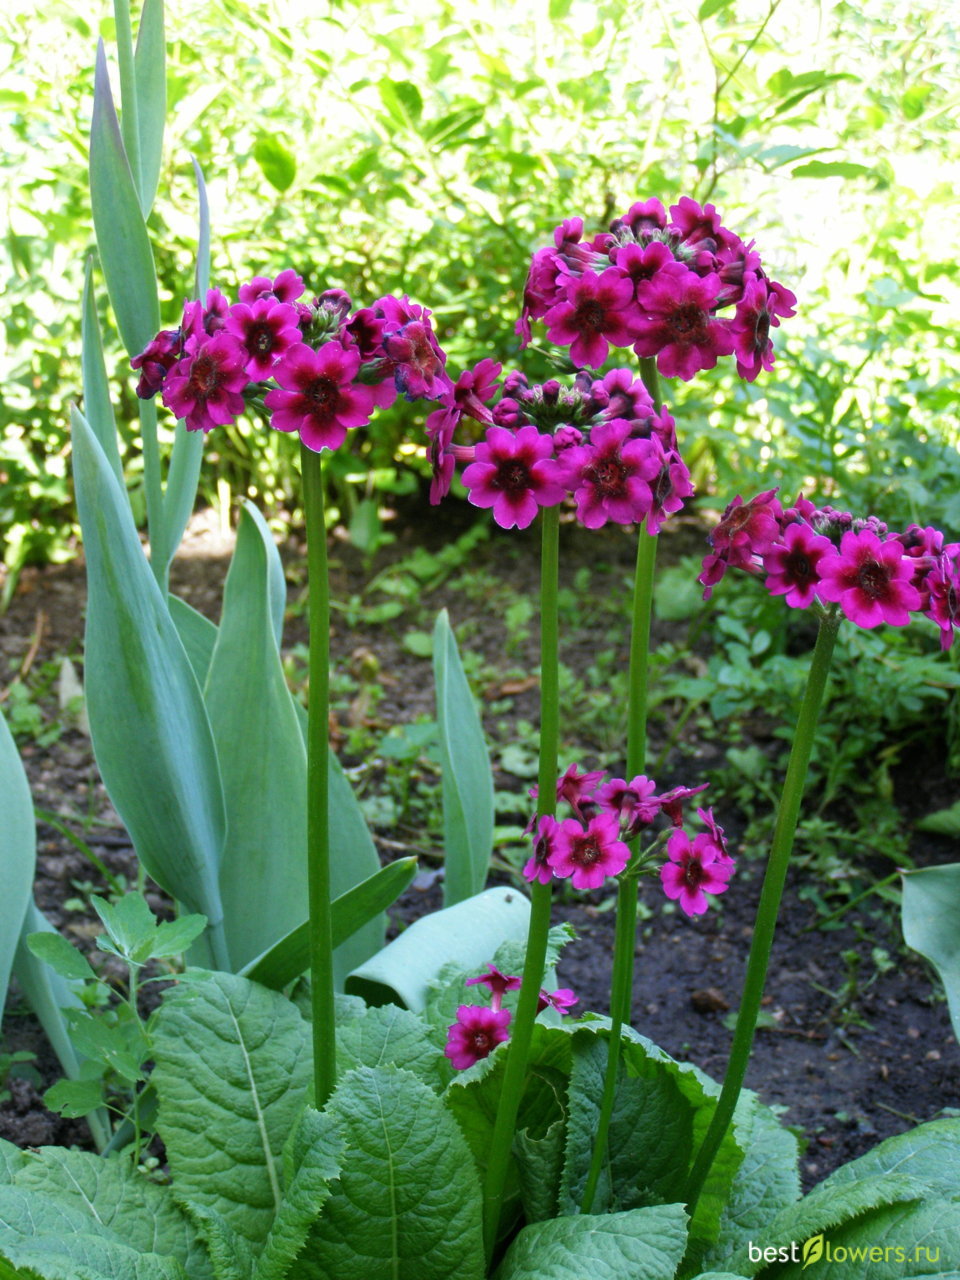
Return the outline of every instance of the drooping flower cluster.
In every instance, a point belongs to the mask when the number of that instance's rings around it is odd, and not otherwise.
[[[509,1038],[510,1011],[502,1007],[503,997],[507,992],[520,990],[521,977],[506,975],[492,964],[488,964],[486,973],[466,980],[466,986],[486,985],[490,993],[490,1006],[471,1004],[458,1006],[456,1021],[450,1025],[444,1053],[456,1070],[463,1070],[488,1057],[495,1047]],[[541,990],[538,1001],[537,1014],[550,1006],[563,1016],[578,1001],[572,989],[562,988],[552,992]]]
[[[890,532],[885,524],[873,517],[859,518],[828,506],[819,508],[801,495],[792,507],[783,508],[772,489],[745,502],[737,495],[710,536],[712,551],[704,560],[699,580],[705,587],[705,599],[731,566],[764,576],[764,584],[771,594],[783,596],[790,607],[805,608],[816,602],[838,605],[844,617],[866,630],[882,624],[906,626],[912,614],[921,613],[938,624],[942,649],[952,645],[954,627],[960,622],[960,543],[946,544],[942,533],[934,528],[911,525],[903,532]]]
[[[645,522],[648,533],[657,534],[666,516],[680,509],[693,490],[689,473],[678,451],[673,419],[665,409],[657,410],[642,380],[625,369],[614,369],[600,379],[581,371],[568,388],[555,380],[532,386],[520,371],[506,377],[499,399],[491,405],[501,367],[486,359],[462,376],[441,399],[441,406],[427,418],[428,454],[434,471],[430,502],[438,503],[449,490],[457,462],[466,463],[462,478],[472,505],[492,509],[493,519],[504,528],[527,528],[541,507],[554,506],[572,497],[579,521],[592,530],[611,522],[623,524]],[[484,438],[473,445],[456,443],[453,435],[466,417],[484,427]]]
[[[570,808],[573,816],[560,819],[546,814],[531,821],[527,830],[533,837],[533,853],[522,870],[526,880],[547,884],[555,878],[569,879],[575,889],[598,889],[608,877],[620,876],[630,860],[629,841],[651,827],[662,813],[673,827],[666,841],[667,860],[658,870],[666,896],[678,900],[686,915],[703,914],[709,905],[704,893],[723,893],[734,870],[734,861],[727,853],[722,831],[708,808],[696,810],[707,831],[692,838],[683,828],[683,802],[706,788],[706,783],[696,788],[678,787],[657,796],[655,782],[642,774],[629,781],[619,778],[605,779],[603,772],[581,772],[572,764],[557,782],[557,802]],[[639,869],[654,871],[653,857],[664,844],[664,835],[659,835],[638,856]]]
[[[524,291],[523,310],[516,328],[524,346],[531,340],[531,320],[544,320],[549,342],[570,347],[571,360],[580,367],[597,368],[608,358],[610,347],[631,347],[640,357],[655,357],[661,375],[689,380],[700,370],[713,368],[721,356],[735,355],[738,374],[750,382],[774,364],[770,330],[795,313],[794,293],[767,277],[752,241],[746,243],[721,223],[716,207],[683,197],[667,211],[657,198],[637,203],[611,223],[609,231],[584,241],[582,218],[569,218],[554,230],[554,244],[534,253]]]
[[[258,276],[240,288],[237,302],[231,304],[218,289],[209,289],[204,301],[185,302],[180,329],[161,331],[131,363],[141,374],[136,394],[145,399],[160,393],[164,404],[185,422],[187,429],[205,431],[235,421],[249,405],[261,408],[276,430],[299,433],[302,443],[314,451],[339,448],[350,428],[367,425],[376,409],[389,406],[400,391],[410,399],[437,400],[452,389],[443,352],[430,323],[430,312],[405,297],[384,296],[368,308],[356,309],[343,289],[330,289],[305,303],[303,279],[289,268],[273,279]]]

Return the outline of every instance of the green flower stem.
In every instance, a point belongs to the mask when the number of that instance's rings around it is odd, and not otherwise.
[[[489,1265],[498,1239],[506,1178],[517,1118],[524,1085],[539,995],[543,983],[551,913],[551,885],[534,882],[531,886],[531,913],[519,1000],[506,1056],[502,1087],[490,1146],[484,1188],[484,1237],[486,1257]],[[553,506],[542,511],[541,612],[541,714],[538,781],[538,816],[555,813],[559,742],[558,589],[559,508]]]
[[[165,598],[167,591],[167,569],[169,558],[167,551],[167,535],[164,511],[160,453],[158,441],[158,416],[156,399],[139,399],[138,403],[143,457],[144,479],[151,567]]]
[[[301,468],[303,477],[308,553],[309,605],[309,707],[307,744],[308,828],[308,882],[312,1024],[314,1063],[315,1107],[322,1108],[335,1087],[334,979],[330,887],[328,763],[329,671],[329,596],[321,455],[301,445]]]
[[[618,1078],[622,1027],[630,1024],[639,885],[635,878],[623,876],[618,885],[613,963],[610,998],[611,1025],[601,1105],[590,1165],[580,1205],[581,1213],[590,1214],[607,1151],[607,1143]],[[645,522],[639,533],[633,600],[629,669],[629,687],[626,777],[628,781],[644,771],[646,756],[648,665],[657,538],[647,535]],[[662,407],[661,389],[655,358],[642,358],[640,362],[642,379],[657,409]],[[636,854],[638,843],[637,838],[631,844],[631,861]]]
[[[687,1208],[691,1219],[720,1145],[732,1118],[743,1085],[761,1002],[777,918],[790,858],[821,704],[823,699],[840,618],[835,612],[822,616],[784,782],[747,965],[746,975],[725,1078],[714,1114],[691,1171],[687,1189]]]

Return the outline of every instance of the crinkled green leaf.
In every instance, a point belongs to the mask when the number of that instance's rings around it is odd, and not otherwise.
[[[222,920],[217,873],[225,826],[222,792],[213,738],[196,678],[139,542],[127,501],[83,415],[72,411],[75,484],[87,562],[88,592],[85,662],[87,706],[96,760],[111,799],[126,826],[145,869],[171,896],[206,916],[213,931]]]
[[[481,1226],[481,1190],[476,1168],[457,1124],[433,1092],[407,1070],[362,1067],[345,1075],[325,1109],[341,1130],[349,1156],[297,1267],[298,1280],[325,1280],[330,1276],[349,1276],[351,1280],[382,1280],[386,1275],[402,1280],[481,1280],[485,1273]]]
[[[241,514],[235,550],[225,586],[223,610],[204,694],[217,749],[227,814],[227,834],[220,870],[220,888],[228,950],[233,964],[238,967],[257,957],[304,921],[307,911],[306,802],[306,754],[280,658],[275,629],[267,541],[273,547],[272,535],[257,510],[247,503]]]
[[[848,1180],[840,1186],[830,1187],[822,1184],[797,1203],[781,1211],[766,1227],[760,1239],[753,1240],[753,1245],[765,1248],[772,1246],[789,1248],[793,1241],[807,1241],[822,1233],[830,1233],[830,1238],[841,1227],[875,1210],[895,1205],[915,1205],[923,1199],[925,1191],[922,1181],[896,1172]],[[752,1260],[748,1244],[744,1244],[724,1261],[724,1265],[747,1276],[755,1276],[764,1269],[764,1262]]]
[[[165,39],[163,0],[144,0],[140,16],[134,60],[140,149],[141,199],[144,216],[148,215],[155,198],[161,166],[166,105]]]
[[[682,1200],[687,1168],[692,1158],[694,1110],[667,1064],[638,1052],[639,1046],[624,1045],[604,1161],[590,1212],[616,1212],[648,1204]],[[561,1214],[577,1213],[591,1162],[604,1087],[609,1039],[584,1029],[573,1034],[573,1065],[569,1084],[565,1158],[558,1202]]]
[[[331,1185],[340,1172],[344,1157],[343,1142],[331,1116],[306,1108],[284,1151],[285,1190],[284,1198],[256,1266],[254,1280],[280,1280],[288,1274],[289,1265],[301,1250],[312,1226],[321,1212],[331,1192]]]
[[[188,979],[169,991],[151,1023],[151,1046],[156,1065],[151,1079],[159,1097],[158,1131],[164,1140],[178,1196],[214,1210],[255,1246],[265,1240],[282,1199],[280,1154],[305,1097],[311,1074],[308,1029],[295,1006],[278,994],[233,974],[188,971]]]
[[[153,254],[135,184],[124,148],[110,86],[103,43],[98,45],[90,145],[90,181],[91,203],[101,265],[123,343],[131,356],[140,353],[161,328]]]
[[[127,1244],[122,1237],[107,1227],[100,1226],[85,1212],[51,1194],[17,1186],[2,1186],[0,1190],[0,1253],[15,1266],[30,1267],[45,1280],[154,1280],[188,1280],[188,1274],[177,1260],[154,1253],[143,1253]]]
[[[428,1028],[423,1019],[412,1012],[392,1004],[366,1009],[363,1014],[344,1023],[337,1034],[337,1065],[341,1073],[356,1067],[396,1066],[409,1070],[433,1089],[438,1090],[445,1084],[445,1074],[441,1069],[441,1057],[428,1035]]]
[[[0,1139],[0,1184],[6,1184],[12,1182],[16,1173],[22,1168],[27,1158],[26,1154],[19,1148],[4,1139]]]
[[[354,933],[382,913],[408,886],[416,873],[417,863],[415,858],[409,857],[388,864],[370,877],[334,900],[332,904],[332,936],[335,949],[344,944]],[[258,958],[242,968],[243,975],[277,990],[282,988],[306,971],[310,962],[309,922],[304,922]]]
[[[33,806],[29,785],[12,736],[4,717],[0,712],[0,808],[4,814],[0,825],[0,900],[5,905],[0,920],[0,1021],[2,1016],[9,978],[25,917],[32,898],[32,888],[36,859],[36,839]]]
[[[905,942],[932,963],[944,985],[955,1036],[960,1040],[960,862],[903,872],[902,923]]]
[[[106,1159],[93,1153],[57,1147],[46,1147],[28,1155],[15,1177],[15,1186],[55,1198],[60,1204],[76,1208],[88,1216],[92,1229],[105,1228],[137,1251],[177,1259],[187,1270],[191,1280],[212,1280],[213,1274],[207,1253],[190,1221],[176,1204],[172,1190],[150,1181],[125,1156]]]
[[[444,826],[444,905],[449,906],[481,892],[486,881],[492,848],[494,819],[494,788],[489,756],[480,721],[464,671],[446,610],[441,610],[435,625],[433,641],[435,689],[441,753]]]
[[[890,1172],[906,1174],[922,1182],[931,1194],[948,1197],[960,1194],[960,1118],[945,1118],[926,1123],[883,1141],[863,1156],[839,1167],[824,1182],[824,1187],[840,1187],[848,1183]]]
[[[667,1280],[674,1275],[683,1255],[686,1241],[686,1215],[681,1204],[670,1204],[599,1215],[566,1216],[525,1226],[511,1245],[495,1276],[495,1280],[599,1280]]]
[[[518,1130],[514,1137],[513,1151],[517,1170],[519,1194],[526,1222],[543,1221],[558,1216],[558,1191],[562,1174],[565,1142],[566,1119],[561,1118],[551,1124],[544,1135],[538,1138],[533,1137],[527,1129]]]

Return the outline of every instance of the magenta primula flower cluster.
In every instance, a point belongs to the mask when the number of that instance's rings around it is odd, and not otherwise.
[[[762,369],[771,369],[774,359],[770,330],[795,312],[795,295],[765,275],[753,241],[746,243],[722,224],[714,206],[683,197],[667,211],[657,198],[637,203],[592,240],[583,240],[583,219],[567,218],[554,232],[554,244],[535,252],[526,283],[517,332],[525,346],[531,340],[531,320],[544,320],[549,342],[570,347],[571,360],[579,367],[598,368],[607,358],[611,347],[631,347],[639,357],[655,358],[661,375],[689,380],[700,370],[713,368],[721,356],[735,355],[739,376],[752,381]]]
[[[485,985],[490,993],[490,1005],[469,1004],[458,1006],[456,1021],[450,1025],[444,1053],[456,1070],[464,1070],[490,1054],[497,1045],[509,1039],[510,1011],[502,1007],[504,994],[521,988],[521,977],[503,974],[494,964],[488,964],[486,973],[465,980],[466,986]],[[550,992],[540,990],[537,1006],[537,1014],[550,1006],[563,1016],[578,1001],[575,993],[566,987]]]
[[[208,430],[235,421],[247,406],[264,412],[276,430],[299,433],[302,443],[314,451],[339,448],[350,428],[367,425],[376,409],[390,406],[399,391],[410,399],[437,399],[451,388],[445,359],[430,322],[431,312],[404,297],[384,296],[370,307],[354,310],[348,293],[331,288],[306,302],[304,280],[289,268],[273,279],[258,276],[240,288],[237,302],[230,304],[218,289],[208,289],[205,300],[186,302],[179,329],[161,331],[131,363],[141,374],[136,394],[145,399],[157,395],[192,430]]]
[[[522,371],[507,375],[496,403],[489,403],[497,391],[500,366],[486,359],[458,379],[426,422],[433,476],[430,499],[437,504],[450,489],[457,462],[466,463],[462,478],[472,505],[492,509],[493,519],[503,528],[527,528],[540,510],[573,498],[577,519],[589,529],[600,528],[608,522],[624,524],[645,522],[648,533],[657,534],[666,516],[680,509],[694,487],[678,450],[673,417],[664,409],[656,409],[643,381],[621,367],[599,378],[581,371],[567,387],[556,379],[532,386]],[[484,439],[473,445],[455,443],[454,434],[466,417],[485,426]]]
[[[783,596],[790,607],[805,608],[817,603],[838,605],[844,617],[866,630],[882,624],[905,626],[913,614],[922,614],[938,624],[942,649],[951,647],[955,627],[960,620],[960,543],[945,544],[943,533],[932,527],[909,526],[904,532],[892,532],[875,517],[858,518],[828,506],[818,508],[801,494],[792,507],[783,508],[772,489],[745,502],[737,495],[710,536],[712,551],[704,560],[699,580],[705,587],[705,599],[731,566],[764,576],[764,584],[771,594]]]
[[[707,831],[691,838],[683,828],[683,802],[704,790],[707,784],[692,788],[680,786],[657,796],[655,782],[642,774],[630,780],[609,778],[601,771],[580,772],[575,763],[557,781],[557,802],[570,808],[572,816],[559,819],[546,814],[530,822],[527,830],[533,837],[533,853],[522,870],[526,880],[549,884],[554,878],[567,879],[575,889],[596,889],[625,870],[631,858],[628,842],[650,828],[661,814],[668,818],[673,830],[659,835],[639,853],[633,870],[659,874],[665,895],[677,901],[687,916],[702,914],[709,906],[706,895],[725,892],[735,864],[727,852],[723,833],[709,808],[696,810]],[[666,861],[657,869],[655,855],[666,845]]]

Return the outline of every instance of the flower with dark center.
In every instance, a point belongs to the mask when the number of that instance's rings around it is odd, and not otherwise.
[[[561,469],[553,456],[553,442],[549,435],[542,434],[533,426],[523,426],[516,434],[501,426],[491,426],[486,431],[485,440],[477,445],[475,459],[463,472],[463,481],[469,492],[469,501],[475,506],[493,509],[494,520],[503,528],[526,528],[532,522],[540,506],[556,506],[564,497]]]
[[[240,343],[246,355],[245,369],[252,382],[268,379],[277,361],[291,347],[301,341],[297,310],[292,305],[277,302],[273,297],[259,299],[251,304],[238,303],[230,308],[226,321],[226,328]]]
[[[711,834],[700,834],[692,841],[684,830],[678,829],[671,834],[667,844],[668,860],[662,867],[660,872],[663,889],[668,898],[679,901],[679,905],[687,916],[703,914],[709,906],[705,893],[718,894],[725,891],[734,869],[734,862],[718,848]]]
[[[821,583],[817,592],[825,601],[838,602],[845,616],[859,626],[869,630],[883,622],[896,626],[908,625],[911,611],[920,609],[922,601],[920,593],[912,581],[915,565],[912,559],[905,555],[902,543],[895,539],[884,542],[870,530],[852,531],[843,534],[838,552],[820,562]]]
[[[784,595],[788,605],[794,608],[805,608],[814,602],[821,579],[820,566],[824,558],[835,555],[836,551],[829,538],[818,534],[806,523],[795,523],[786,526],[782,542],[770,548],[763,556],[763,567],[767,575],[765,586],[772,595]]]
[[[509,1011],[480,1005],[460,1005],[457,1011],[456,1020],[448,1029],[448,1037],[444,1052],[456,1070],[464,1070],[484,1058],[488,1057],[495,1047],[509,1038],[508,1028],[511,1018]]]
[[[642,357],[657,357],[657,369],[665,376],[690,380],[698,370],[714,368],[720,356],[730,354],[734,348],[734,339],[727,322],[713,315],[720,291],[720,277],[712,273],[702,278],[690,269],[682,273],[662,271],[638,286],[637,297],[641,315],[634,351]]]
[[[162,402],[186,423],[187,429],[208,431],[218,425],[225,425],[237,419],[244,409],[243,391],[248,384],[243,350],[234,337],[221,330],[210,337],[188,339],[184,357],[168,373],[162,388]]]
[[[657,447],[651,440],[631,438],[632,424],[623,418],[597,425],[592,431],[589,443],[564,450],[561,460],[567,485],[573,491],[577,504],[577,518],[588,528],[600,528],[610,520],[620,524],[638,523],[646,517],[652,506],[652,496],[649,482],[657,476],[661,465]]]
[[[752,382],[762,369],[769,371],[773,367],[774,357],[770,328],[779,326],[778,315],[788,317],[794,315],[795,295],[784,287],[754,274],[746,278],[742,297],[731,325],[734,341],[738,375]]]
[[[588,269],[579,277],[569,277],[559,301],[547,311],[544,317],[550,341],[563,345],[570,344],[570,357],[576,365],[597,368],[606,360],[610,345],[627,346],[633,340],[637,315],[634,303],[632,282],[617,267],[609,267],[600,274]]]
[[[594,889],[599,887],[607,876],[617,876],[629,862],[629,850],[619,837],[619,820],[615,814],[601,812],[591,819],[585,829],[576,818],[567,819],[558,824],[549,863],[557,877],[570,879],[574,889]]]
[[[338,341],[331,341],[315,350],[302,343],[290,347],[272,373],[280,387],[267,393],[263,403],[271,412],[271,426],[280,431],[298,431],[302,442],[313,451],[339,448],[348,429],[368,423],[374,409],[380,402],[379,387],[358,385],[354,381],[360,365],[360,354],[355,348],[345,349]]]

